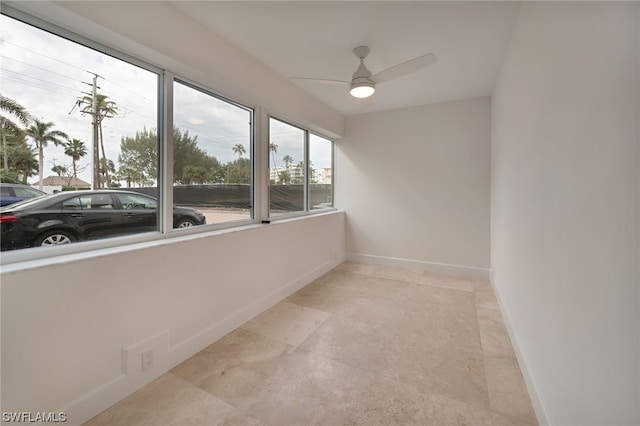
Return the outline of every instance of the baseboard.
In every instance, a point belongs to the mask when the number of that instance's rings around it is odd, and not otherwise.
[[[285,298],[337,266],[345,260],[344,254],[334,254],[332,259],[242,308],[236,312],[206,327],[189,338],[170,347],[170,331],[165,330],[127,347],[122,349],[122,373],[58,410],[67,414],[67,425],[80,425],[173,368]],[[154,358],[153,367],[144,372],[140,367],[143,352],[153,348]]]
[[[551,425],[536,388],[535,381],[529,371],[527,363],[523,353],[520,348],[516,334],[509,316],[503,305],[502,300],[492,277],[490,281],[492,287],[508,333],[523,377],[535,413],[540,426]]]
[[[466,276],[474,278],[489,279],[489,268],[484,268],[460,265],[423,261],[419,260],[398,258],[357,253],[348,253],[345,260],[363,263],[387,266],[403,267],[408,269],[428,271],[443,273],[451,275],[457,275]]]
[[[232,331],[236,329],[250,320],[308,284],[331,270],[345,260],[338,257],[334,260],[329,261],[278,289],[261,298],[194,335],[188,339],[173,346],[170,351],[170,357],[173,365],[177,365]]]

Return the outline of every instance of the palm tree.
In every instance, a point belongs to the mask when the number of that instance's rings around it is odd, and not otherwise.
[[[305,172],[305,165],[303,161],[301,161],[297,164],[296,168],[300,171],[300,176],[299,174],[298,180],[300,180],[301,181],[296,183],[302,183],[304,182]]]
[[[285,155],[282,160],[285,164],[285,168],[288,172],[290,169],[290,167],[293,162],[293,158],[289,155]]]
[[[273,161],[274,171],[274,176],[278,176],[278,171],[276,162],[275,158],[275,154],[276,154],[278,149],[278,145],[274,143],[270,143],[269,147],[272,154],[271,156]]]
[[[244,145],[240,144],[236,144],[233,148],[233,153],[239,155],[239,158],[243,158],[242,157],[246,152]]]
[[[284,172],[280,174],[281,182],[282,183],[290,183],[291,179],[291,165],[293,162],[293,158],[289,155],[288,154],[283,157],[282,161],[284,162],[285,166],[285,170]]]
[[[77,190],[77,162],[88,153],[85,144],[81,140],[77,139],[73,139],[65,145],[65,154],[72,158],[73,176],[75,182],[75,186]]]
[[[0,95],[0,125],[2,129],[11,130],[16,130],[21,128],[13,122],[14,121],[5,115],[8,114],[14,117],[24,126],[28,126],[31,117],[24,107],[17,102],[1,94]]]
[[[3,165],[6,173],[8,170],[8,163],[7,136],[14,136],[21,131],[20,127],[9,117],[11,116],[18,120],[21,125],[27,127],[31,118],[26,109],[17,102],[1,94],[0,95],[0,131],[2,134],[3,156]]]
[[[99,132],[100,149],[102,154],[102,163],[107,163],[104,147],[102,125],[103,118],[109,118],[117,116],[117,107],[114,101],[107,100],[108,96],[101,94],[96,94],[96,111],[93,110],[93,96],[87,96],[83,97],[80,103],[85,105],[81,111],[95,116],[94,119],[98,126]],[[111,186],[108,168],[99,166],[100,162],[98,160],[98,164],[94,164],[94,168],[101,170],[105,173],[105,178],[107,187]],[[96,184],[100,185],[100,181]]]
[[[39,189],[43,190],[43,165],[44,155],[43,151],[50,141],[57,146],[65,143],[63,139],[68,139],[67,133],[57,130],[50,130],[54,126],[54,122],[44,122],[38,119],[33,119],[32,125],[26,130],[26,134],[31,137],[34,141],[38,150]]]

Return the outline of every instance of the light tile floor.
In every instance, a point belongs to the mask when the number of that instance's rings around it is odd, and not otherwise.
[[[538,424],[491,286],[487,281],[386,267],[346,262],[86,423],[90,426],[107,425],[279,425],[467,425],[519,426]]]

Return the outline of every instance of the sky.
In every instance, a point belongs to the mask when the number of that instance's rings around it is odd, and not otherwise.
[[[117,164],[120,142],[123,137],[134,137],[137,131],[157,128],[157,91],[159,76],[152,72],[15,20],[0,14],[0,92],[20,104],[37,119],[56,124],[52,129],[64,131],[71,139],[81,139],[90,150],[93,139],[91,115],[82,112],[77,102],[92,92],[94,74],[97,74],[97,92],[104,95],[117,106],[117,116],[104,119],[102,127],[106,156]],[[197,136],[199,147],[223,163],[237,159],[232,147],[237,144],[244,144],[248,157],[251,143],[250,110],[219,99],[206,92],[175,81],[174,86],[174,126],[189,131],[190,136]],[[272,140],[278,147],[277,153],[270,160],[270,166],[283,166],[282,158],[286,155],[293,157],[295,165],[303,159],[299,129],[273,120],[270,131]],[[44,151],[44,177],[55,174],[50,170],[56,164],[71,167],[71,158],[64,154],[64,148],[49,144]],[[314,168],[331,167],[330,146],[329,142],[312,144],[319,138],[312,138],[311,160]],[[78,162],[78,177],[89,182],[91,177],[89,153]],[[38,180],[37,175],[29,179],[30,184]]]

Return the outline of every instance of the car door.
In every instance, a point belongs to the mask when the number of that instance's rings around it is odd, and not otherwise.
[[[127,193],[125,192],[122,193],[114,192],[113,195],[116,199],[122,212],[123,229],[124,227],[127,233],[147,232],[156,231],[158,228],[157,212],[158,206],[155,199],[142,194]]]
[[[67,199],[62,202],[62,212],[65,222],[69,223],[83,239],[94,239],[120,235],[122,232],[122,216],[120,211],[116,207],[112,197],[108,192],[103,194],[85,194]]]

